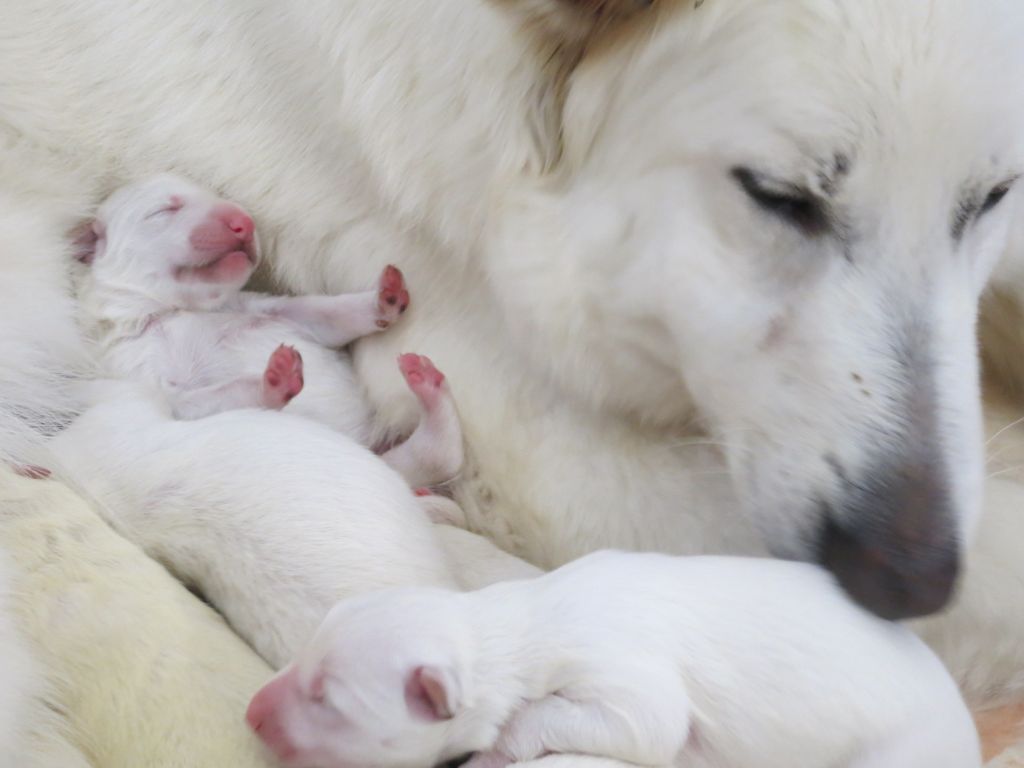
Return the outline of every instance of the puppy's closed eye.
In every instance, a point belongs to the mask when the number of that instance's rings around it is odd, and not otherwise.
[[[148,214],[145,218],[150,219],[164,215],[171,215],[184,208],[184,200],[178,196],[173,196],[163,203],[156,209]]]

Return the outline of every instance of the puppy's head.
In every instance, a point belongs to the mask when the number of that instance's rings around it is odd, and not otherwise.
[[[97,286],[150,299],[160,304],[188,308],[209,308],[241,289],[251,275],[258,261],[259,251],[253,220],[243,209],[182,178],[169,174],[163,174],[121,188],[102,204],[95,219],[80,229],[75,238],[76,257],[91,266],[92,279]]]
[[[372,765],[393,768],[428,767],[450,756],[445,754],[450,723],[467,704],[469,636],[452,594],[432,589],[400,589],[360,597],[340,603],[329,614],[311,642],[292,663],[254,695],[246,716],[248,724],[280,760],[291,768],[365,768]]]

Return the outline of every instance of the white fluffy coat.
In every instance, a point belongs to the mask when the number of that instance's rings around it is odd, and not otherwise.
[[[174,421],[162,396],[127,382],[101,382],[92,386],[98,403],[50,443],[57,471],[96,502],[111,525],[186,582],[196,588],[227,617],[233,628],[276,668],[282,665],[308,639],[331,606],[343,596],[383,587],[417,583],[451,585],[456,584],[424,509],[402,478],[369,450],[325,426],[297,416],[254,409],[233,410],[194,421]]]
[[[257,694],[249,710],[249,721],[288,765],[330,768],[364,764],[411,768],[482,750],[469,764],[478,768],[566,753],[606,756],[639,765],[697,768],[967,768],[981,764],[975,727],[951,677],[931,651],[909,631],[871,616],[848,603],[829,575],[810,565],[741,558],[675,558],[602,551],[528,582],[510,582],[466,595],[422,588],[392,590],[339,603],[295,662]],[[644,585],[644,601],[636,600],[637,584]]]
[[[984,495],[972,342],[976,294],[991,268],[998,291],[983,304],[985,355],[1008,377],[1019,371],[1020,249],[995,264],[1015,212],[1016,192],[984,219],[973,219],[957,245],[948,237],[962,194],[980,195],[1006,180],[1020,164],[1021,100],[1009,98],[1019,84],[1021,5],[1009,1],[711,0],[700,5],[670,0],[578,48],[531,23],[554,6],[546,2],[392,2],[223,3],[213,15],[207,3],[146,0],[127,14],[89,2],[4,2],[0,47],[0,124],[56,153],[42,161],[58,176],[69,156],[114,183],[173,167],[240,200],[265,222],[276,277],[294,291],[337,291],[369,284],[384,263],[400,260],[422,300],[397,332],[359,345],[356,366],[375,389],[374,404],[396,430],[412,426],[415,411],[391,368],[398,348],[422,348],[449,374],[464,422],[471,462],[456,491],[474,527],[538,563],[557,564],[601,546],[749,553],[805,547],[814,516],[790,503],[826,477],[827,465],[809,456],[827,440],[854,463],[879,442],[858,432],[858,425],[886,423],[887,391],[853,385],[894,308],[926,307],[935,336],[947,439],[910,442],[944,447],[954,477],[957,515],[946,522],[948,540],[965,546]],[[927,630],[974,700],[1019,698],[1024,687],[1024,566],[1009,550],[1024,536],[1015,490],[992,492],[957,607]],[[785,177],[818,185],[817,162],[835,139],[856,150],[857,170],[842,202],[862,246],[850,268],[834,236],[816,244],[758,212],[724,173],[732,164],[756,162]],[[815,280],[799,292],[810,304],[778,305],[804,264],[823,265],[815,277],[858,279],[826,290]],[[883,364],[870,378],[896,383]],[[941,291],[919,279],[934,269]]]

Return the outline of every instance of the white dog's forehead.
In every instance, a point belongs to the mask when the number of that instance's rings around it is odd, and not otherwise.
[[[616,156],[615,160],[645,167],[717,157],[739,163],[746,157],[787,178],[826,172],[840,154],[852,165],[884,167],[889,178],[896,181],[901,170],[958,176],[986,174],[985,165],[1017,166],[1024,117],[1024,100],[1009,98],[1024,66],[1020,42],[1024,27],[1024,12],[1005,0],[926,0],[896,3],[885,0],[711,0],[696,10],[671,9],[651,35],[596,58],[581,69],[567,107],[567,140],[571,157],[575,141],[587,146],[596,131],[596,142],[629,145],[631,159]]]

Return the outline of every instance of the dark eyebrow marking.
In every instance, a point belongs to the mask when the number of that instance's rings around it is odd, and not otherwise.
[[[818,183],[823,194],[829,197],[834,196],[836,192],[840,181],[850,172],[851,162],[847,155],[841,152],[837,152],[832,158],[830,167],[824,168],[818,172],[817,177]]]
[[[968,224],[977,212],[979,207],[975,199],[966,199],[959,202],[954,212],[951,227],[951,235],[954,241],[958,241],[962,238]]]

